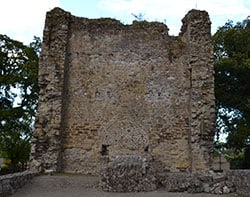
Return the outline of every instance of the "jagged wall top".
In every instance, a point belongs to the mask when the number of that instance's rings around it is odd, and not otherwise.
[[[102,154],[107,154],[111,157],[118,154],[141,154],[146,152],[154,157],[159,170],[178,171],[200,171],[209,169],[214,127],[214,92],[213,69],[213,52],[211,40],[209,15],[205,11],[191,10],[184,18],[180,36],[169,36],[167,26],[161,23],[153,22],[135,22],[130,25],[124,25],[113,19],[91,19],[76,17],[58,7],[47,13],[44,32],[42,51],[40,59],[39,72],[40,95],[38,113],[32,142],[31,161],[31,169],[41,171],[45,169],[51,169],[59,171],[89,173],[96,174]]]
[[[135,21],[131,24],[127,25],[122,24],[120,21],[112,18],[106,18],[90,19],[83,17],[77,17],[73,16],[70,12],[65,11],[62,9],[58,7],[57,7],[48,12],[47,17],[49,21],[53,21],[53,17],[57,23],[58,22],[58,18],[64,18],[64,17],[68,18],[69,16],[77,18],[81,20],[81,21],[85,20],[87,22],[91,23],[91,25],[99,25],[108,27],[113,26],[117,26],[117,28],[126,28],[130,27],[135,28],[142,27],[146,28],[148,26],[149,30],[155,28],[160,30],[158,31],[163,31],[163,32],[168,34],[169,29],[167,25],[159,22]],[[183,24],[181,28],[180,35],[182,35],[186,32],[187,28],[188,25],[192,23],[196,23],[199,21],[210,26],[211,22],[208,14],[206,11],[202,11],[194,9],[191,9],[185,16],[182,20]],[[208,34],[210,34],[211,29],[210,28],[206,28]]]

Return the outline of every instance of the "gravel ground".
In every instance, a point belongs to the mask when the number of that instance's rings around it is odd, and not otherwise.
[[[13,197],[194,197],[213,197],[217,196],[224,197],[236,197],[236,194],[224,195],[200,194],[176,193],[170,193],[163,190],[159,190],[151,192],[129,193],[113,193],[103,192],[98,186],[98,177],[86,176],[75,176],[65,175],[61,176],[57,175],[51,176],[39,176],[35,177],[28,183],[14,194]]]

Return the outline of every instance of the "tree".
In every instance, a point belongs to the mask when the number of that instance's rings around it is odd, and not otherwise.
[[[0,35],[0,151],[1,155],[11,160],[13,170],[16,170],[17,164],[20,163],[24,164],[29,159],[30,145],[30,140],[33,128],[34,117],[36,112],[38,97],[38,58],[41,46],[41,41],[39,38],[35,37],[33,42],[28,46],[23,45],[22,43],[11,39],[4,35]]]
[[[236,152],[240,151],[250,143],[250,18],[248,17],[247,19],[234,25],[232,21],[227,22],[224,26],[220,27],[213,37],[215,57],[215,91],[217,115],[217,133],[224,132],[228,134],[227,141],[227,146]]]

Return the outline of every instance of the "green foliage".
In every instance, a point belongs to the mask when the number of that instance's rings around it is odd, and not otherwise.
[[[18,163],[24,163],[28,161],[30,149],[30,139],[33,128],[34,116],[35,116],[38,98],[38,57],[40,50],[41,42],[39,38],[35,37],[34,42],[31,43],[29,47],[24,45],[20,42],[11,39],[4,35],[0,35],[0,154],[6,158],[11,160],[12,167],[15,171]]]
[[[227,142],[227,146],[234,149],[236,152],[242,150],[250,141],[250,18],[248,18],[242,22],[235,25],[230,21],[222,27],[220,27],[213,37],[215,56],[215,91],[217,115],[217,131],[218,133],[222,131],[228,134]]]
[[[249,147],[247,148],[243,151],[239,153],[232,158],[230,160],[230,168],[233,169],[250,169],[250,160],[249,156],[250,152],[248,151],[250,151]]]

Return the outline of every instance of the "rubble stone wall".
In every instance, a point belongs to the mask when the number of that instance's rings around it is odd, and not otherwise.
[[[58,171],[91,174],[98,174],[101,166],[102,157],[107,155],[111,158],[117,155],[136,155],[151,154],[159,171],[186,172],[207,171],[210,167],[213,136],[215,118],[214,111],[213,53],[211,40],[209,15],[205,11],[191,10],[184,18],[180,36],[170,36],[166,25],[161,23],[141,21],[126,26],[113,19],[91,19],[76,17],[58,7],[47,13],[39,71],[40,96],[38,114],[36,121],[34,135],[32,140],[31,163],[30,170],[41,171],[47,169]]]
[[[236,190],[238,194],[245,196],[250,196],[250,170],[231,170],[227,172],[227,176],[229,181],[236,186]]]
[[[17,190],[23,186],[35,176],[35,174],[31,172],[27,171],[22,172],[5,175],[0,176],[0,196],[7,196],[11,195],[17,191]]]

